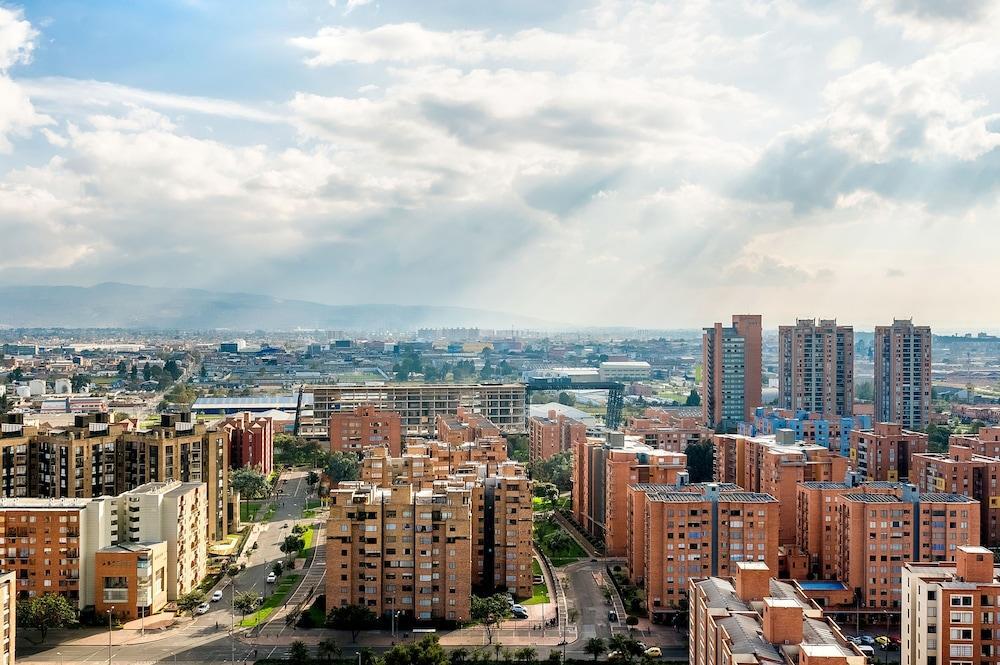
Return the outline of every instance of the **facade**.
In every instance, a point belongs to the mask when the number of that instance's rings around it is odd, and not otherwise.
[[[587,426],[583,423],[551,410],[546,417],[536,416],[530,417],[528,422],[529,436],[529,457],[530,461],[546,460],[560,452],[571,450],[579,443],[585,440],[587,435]]]
[[[651,374],[651,368],[648,362],[642,361],[605,361],[600,364],[599,369],[599,379],[604,382],[620,381],[635,381],[648,379]]]
[[[821,414],[817,413],[760,407],[754,410],[753,420],[739,425],[737,433],[748,436],[755,436],[773,434],[782,429],[790,429],[794,431],[796,440],[823,445],[845,457],[850,453],[849,434],[852,429],[872,429],[872,416],[858,414],[837,418],[824,418]]]
[[[628,436],[641,436],[644,444],[650,447],[675,452],[685,452],[687,446],[709,440],[713,433],[711,429],[701,424],[696,418],[679,416],[663,409],[647,408],[642,417],[631,418],[623,432]]]
[[[794,326],[779,326],[779,383],[778,406],[785,409],[820,413],[827,418],[852,416],[854,391],[853,378],[854,352],[853,328],[849,326],[838,326],[835,320],[799,319]]]
[[[732,315],[732,326],[726,327],[717,322],[712,328],[705,328],[703,336],[703,379],[702,398],[703,420],[706,426],[723,431],[734,429],[740,423],[749,420],[754,410],[761,405],[762,389],[762,323],[760,315]]]
[[[1000,473],[1000,457],[991,457],[977,454],[969,447],[951,443],[947,453],[924,453],[914,454],[911,459],[911,479],[922,492],[950,492],[972,497],[980,502],[981,526],[980,542],[987,547],[1000,547],[1000,489],[997,484]]]
[[[468,411],[463,407],[458,407],[454,414],[438,414],[436,418],[436,438],[441,441],[455,445],[472,442],[484,437],[498,437],[502,435],[501,430],[486,417],[480,414]]]
[[[402,451],[401,419],[398,413],[378,410],[373,405],[360,405],[349,410],[333,413],[329,419],[329,438],[331,451],[352,452],[360,455],[366,447],[386,445],[393,456],[399,456]]]
[[[244,412],[226,418],[222,427],[229,436],[230,449],[229,454],[230,468],[235,469],[246,467],[256,468],[266,475],[270,474],[274,469],[273,461],[274,439],[274,426],[271,418],[256,416],[248,412]]]
[[[16,589],[15,578],[13,572],[0,573],[0,665],[14,665],[15,659],[16,627]]]
[[[910,475],[911,455],[927,452],[928,438],[927,434],[903,429],[902,425],[894,423],[875,423],[874,428],[869,430],[851,430],[849,437],[849,455],[852,465],[862,476],[863,480],[892,482],[907,480]]]
[[[342,483],[330,492],[330,515],[327,530],[326,598],[328,608],[354,604],[366,606],[381,617],[398,611],[402,616],[419,621],[469,621],[472,587],[472,550],[471,487],[442,485],[435,489],[415,491],[408,485],[380,488],[354,481]]]
[[[626,554],[628,533],[627,529],[628,485],[647,483],[674,485],[686,470],[686,455],[650,448],[640,443],[637,437],[628,437],[612,432],[607,439],[589,438],[578,444],[574,453],[572,494],[574,517],[579,525],[592,535],[604,541],[608,556],[622,556]]]
[[[168,602],[166,580],[169,569],[166,541],[150,543],[122,544],[103,548],[95,553],[95,610],[99,617],[109,610],[121,620],[130,620],[153,614],[162,610]]]
[[[845,636],[833,620],[824,616],[823,610],[792,584],[771,578],[771,569],[759,563],[742,563],[737,565],[731,577],[692,578],[689,584],[690,605],[689,616],[689,662],[693,665],[770,665],[795,663],[799,665],[866,665],[867,659]]]
[[[902,575],[901,665],[937,665],[965,663],[991,663],[1000,657],[1000,633],[996,627],[998,607],[1000,603],[1000,568],[994,567],[994,555],[989,549],[975,546],[960,546],[953,562],[918,563],[904,563]]]
[[[400,416],[403,436],[434,436],[436,432],[436,419],[438,414],[454,414],[461,407],[472,413],[477,413],[486,417],[504,433],[524,433],[526,429],[527,407],[526,386],[520,383],[500,384],[431,384],[402,383],[381,385],[332,385],[314,386],[307,389],[313,396],[314,417],[317,422],[326,424],[334,413],[363,405],[373,405],[377,410],[397,412]]]
[[[911,320],[895,320],[891,326],[875,326],[874,351],[875,368],[874,391],[875,421],[900,423],[905,428],[923,431],[929,423],[931,391],[932,336],[930,326],[914,326]]]
[[[750,437],[739,435],[720,434],[714,437],[716,467],[715,478],[716,482],[731,483],[750,491],[770,494],[778,499],[780,507],[780,544],[795,544],[795,518],[797,487],[802,482],[843,480],[848,470],[849,460],[831,451],[825,446],[796,441],[793,430],[780,430],[774,435]]]
[[[762,562],[776,570],[778,559],[778,501],[770,495],[743,491],[735,487],[711,483],[693,485],[677,484],[640,484],[629,486],[627,520],[629,536],[626,555],[632,582],[644,586],[650,619],[680,609],[687,598],[689,580],[711,575],[730,574],[742,561]]]
[[[532,552],[532,538],[533,518],[531,484],[522,465],[511,461],[501,464],[495,475],[483,475],[472,484],[472,516],[476,516],[472,528],[472,572],[475,587],[488,593],[494,590],[508,590],[516,597],[529,598],[533,595]]]
[[[810,573],[822,578],[842,581],[868,609],[881,611],[900,609],[900,577],[903,561],[941,561],[953,559],[959,545],[979,545],[979,503],[969,497],[946,493],[919,493],[914,485],[880,482],[852,486],[846,483],[804,484],[800,487],[797,545],[809,558]]]

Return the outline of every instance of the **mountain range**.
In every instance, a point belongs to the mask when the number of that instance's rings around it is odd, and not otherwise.
[[[197,289],[149,287],[118,283],[103,283],[89,287],[67,286],[0,286],[0,327],[126,328],[198,330],[219,329],[244,330],[278,330],[311,329],[360,331],[405,331],[425,327],[552,328],[556,324],[538,319],[497,311],[447,306],[375,304],[331,305],[309,301],[285,299],[256,294],[221,292]]]

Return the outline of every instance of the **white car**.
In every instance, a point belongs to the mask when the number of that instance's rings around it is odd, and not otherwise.
[[[648,657],[654,658],[658,658],[662,656],[662,652],[661,648],[656,646],[652,646],[644,650],[644,655]]]
[[[223,598],[223,591],[221,590],[217,590],[212,594],[211,599],[212,602],[217,602],[222,600]]]
[[[276,582],[277,577],[275,573],[272,571],[267,576],[266,581],[268,584],[272,584]]]
[[[203,615],[207,613],[210,609],[210,604],[206,602],[201,604],[196,608],[195,613],[198,615]]]

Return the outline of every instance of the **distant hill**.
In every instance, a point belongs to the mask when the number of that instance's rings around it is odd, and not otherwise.
[[[500,312],[458,307],[387,305],[331,305],[252,294],[216,292],[197,289],[156,288],[116,283],[104,283],[89,287],[59,286],[0,286],[0,327],[139,328],[199,330],[222,328],[240,330],[342,329],[355,331],[410,330],[422,327],[551,328],[555,324],[537,319]]]

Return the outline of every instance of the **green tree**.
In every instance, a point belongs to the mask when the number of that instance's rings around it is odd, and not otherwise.
[[[463,665],[469,660],[469,651],[463,647],[461,647],[450,651],[449,657],[450,665]]]
[[[21,382],[24,378],[24,371],[22,367],[17,367],[7,375],[7,380],[10,384],[10,382]]]
[[[303,641],[299,640],[295,640],[290,645],[288,655],[286,659],[287,661],[296,665],[305,665],[310,662],[309,652],[307,647]]]
[[[314,471],[310,470],[307,475],[307,485],[311,488],[315,486],[320,480],[320,476]]]
[[[529,460],[529,455],[530,441],[528,436],[516,434],[507,435],[507,452],[509,459],[526,464]]]
[[[575,406],[576,402],[576,397],[572,393],[563,391],[559,393],[558,398],[558,403],[563,405],[570,406]]]
[[[701,441],[703,442],[689,444],[685,449],[685,453],[687,456],[687,468],[689,475],[690,482],[695,483],[712,481],[714,476],[714,445],[709,441]]]
[[[549,552],[555,555],[572,547],[574,541],[571,536],[562,529],[558,529],[550,533],[545,536],[544,543]]]
[[[305,545],[304,539],[299,534],[290,534],[284,538],[284,539],[280,546],[280,550],[286,554],[290,554],[294,552],[297,552],[303,549]]]
[[[503,621],[511,616],[512,612],[507,594],[499,593],[484,597],[473,595],[471,599],[471,618],[475,621],[481,622],[487,632],[488,642],[492,644],[494,631]]]
[[[79,373],[73,375],[71,378],[71,387],[73,392],[80,392],[93,381],[90,376],[86,374]]]
[[[440,645],[438,636],[428,636],[415,643],[397,645],[385,653],[383,659],[384,665],[450,665],[450,660],[448,655]]]
[[[136,383],[138,380],[138,370],[137,365],[132,364],[129,375],[131,383]]]
[[[374,650],[370,647],[363,647],[357,652],[360,660],[360,665],[374,665],[380,662]]]
[[[692,389],[685,402],[685,406],[700,406],[701,402],[699,393],[696,389]]]
[[[355,642],[359,633],[375,626],[377,622],[377,617],[372,610],[365,606],[353,604],[334,608],[327,614],[327,626],[350,630],[352,634],[352,642]]]
[[[518,649],[514,653],[514,658],[525,665],[532,665],[535,663],[537,656],[537,651],[531,647],[523,647]]]
[[[587,640],[584,646],[584,652],[593,656],[594,662],[607,651],[607,647],[603,638],[597,637],[592,637]]]
[[[149,381],[152,377],[152,370],[150,365],[147,361],[143,367],[142,374],[143,372],[143,377],[144,381]]]
[[[261,599],[259,595],[253,591],[236,592],[233,602],[234,609],[239,610],[245,619],[246,614],[254,611]]]
[[[238,492],[243,500],[259,499],[267,496],[269,489],[266,476],[262,472],[255,468],[247,467],[242,467],[230,472],[230,487],[234,492]]]
[[[613,651],[617,651],[621,659],[629,664],[638,656],[642,655],[643,650],[638,641],[624,634],[619,633],[612,636],[609,642],[609,648]]]
[[[271,571],[277,576],[275,577],[280,577],[284,571],[284,567],[281,561],[275,561],[271,567]]]
[[[572,475],[573,459],[571,451],[562,451],[545,460],[537,460],[529,464],[530,475],[535,482],[553,483],[560,491],[568,491],[572,489]]]
[[[174,382],[183,374],[176,360],[171,359],[166,362],[162,370],[169,375]]]
[[[74,609],[64,596],[56,594],[46,594],[18,601],[16,607],[16,621],[18,628],[34,629],[40,632],[41,641],[44,641],[49,630],[63,628],[76,621],[76,615]]]
[[[117,373],[118,377],[123,379],[127,377],[129,368],[127,363],[123,359],[117,365]]]
[[[942,453],[947,451],[949,438],[953,431],[948,427],[943,425],[929,424],[926,429],[928,436],[928,447],[929,451]]]
[[[274,438],[274,457],[276,462],[283,464],[297,465],[306,464],[313,464],[321,452],[320,444],[316,441],[283,433],[277,433]]]
[[[341,656],[342,650],[338,643],[333,638],[328,638],[321,641],[317,644],[317,649],[318,659],[326,663],[330,663]]]
[[[331,482],[335,485],[342,481],[355,480],[359,479],[361,463],[357,455],[353,453],[340,451],[335,451],[328,456],[325,471]]]
[[[190,611],[194,609],[203,602],[205,598],[205,594],[199,591],[192,591],[177,598],[176,602],[178,609],[184,612]]]

